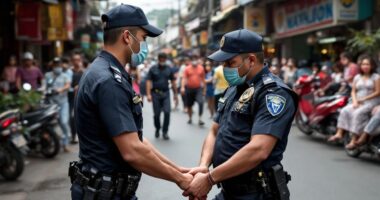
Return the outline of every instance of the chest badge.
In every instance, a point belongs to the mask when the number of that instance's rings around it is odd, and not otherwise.
[[[242,95],[240,96],[239,101],[241,103],[245,103],[249,101],[252,97],[255,91],[254,87],[249,87],[251,88],[246,89]]]
[[[280,114],[284,109],[286,104],[286,99],[283,97],[279,95],[273,94],[269,94],[267,95],[266,96],[266,106],[268,110],[272,116],[276,116]]]
[[[251,88],[246,89],[242,95],[240,96],[239,100],[236,104],[235,110],[238,111],[240,111],[244,104],[252,99],[253,95],[255,91],[254,87],[249,87]]]

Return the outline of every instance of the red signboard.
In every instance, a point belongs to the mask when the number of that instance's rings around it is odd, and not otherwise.
[[[42,38],[41,29],[41,19],[40,10],[42,6],[39,2],[19,2],[16,6],[16,37],[19,39],[39,40]]]

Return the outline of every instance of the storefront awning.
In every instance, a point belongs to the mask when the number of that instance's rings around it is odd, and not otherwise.
[[[218,23],[219,22],[229,16],[232,12],[233,11],[237,9],[238,7],[239,9],[239,5],[233,5],[217,15],[212,17],[211,20],[212,24]]]

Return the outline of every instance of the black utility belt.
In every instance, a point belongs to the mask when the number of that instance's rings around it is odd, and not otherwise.
[[[100,173],[93,169],[87,172],[82,172],[79,162],[73,161],[75,162],[70,162],[69,171],[69,175],[72,184],[74,183],[78,184],[83,188],[84,194],[83,200],[111,200],[115,195],[128,199],[134,197],[141,177],[140,175],[132,175],[124,173],[119,173],[115,175],[109,175]]]
[[[169,89],[164,90],[158,89],[152,89],[152,92],[160,94],[165,93],[169,91]]]
[[[218,187],[221,187],[223,192],[227,196],[232,196],[249,194],[256,193],[264,193],[265,199],[272,200],[289,200],[290,194],[287,184],[291,179],[291,176],[285,171],[283,169],[282,165],[278,164],[268,170],[264,170],[260,169],[250,173],[250,177],[251,181],[248,183],[239,183],[226,181],[218,184]]]

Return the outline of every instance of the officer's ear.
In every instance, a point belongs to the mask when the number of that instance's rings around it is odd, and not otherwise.
[[[131,44],[131,37],[133,37],[129,34],[131,34],[129,30],[125,29],[127,30],[123,30],[122,36],[123,40],[127,45]]]
[[[257,58],[255,54],[251,53],[248,54],[248,59],[251,64],[255,64],[257,60]]]

